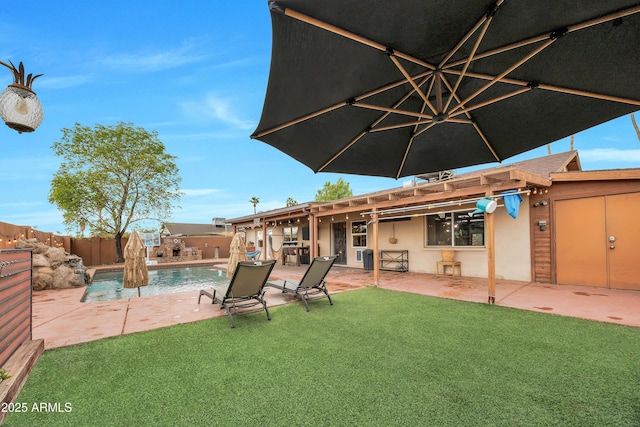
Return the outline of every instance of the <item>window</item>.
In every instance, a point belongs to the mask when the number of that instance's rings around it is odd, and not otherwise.
[[[297,244],[298,238],[298,227],[296,226],[294,227],[284,227],[283,231],[284,241],[285,244]]]
[[[352,221],[351,225],[352,247],[367,247],[367,221]]]
[[[433,215],[426,216],[427,237],[427,246],[484,246],[484,216],[471,216],[469,212],[450,212]]]
[[[262,248],[263,246],[263,232],[262,230],[258,230],[256,233],[257,245],[257,247]]]

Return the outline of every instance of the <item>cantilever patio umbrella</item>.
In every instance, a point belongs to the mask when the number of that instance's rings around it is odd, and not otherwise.
[[[266,97],[260,122],[252,136],[282,151],[316,171],[333,172],[398,178],[502,160],[640,109],[640,0],[616,0],[581,2],[574,0],[533,1],[525,0],[275,0],[269,1],[273,32],[272,58]],[[490,302],[495,284],[492,247],[488,244]],[[492,215],[488,215],[487,231],[491,243],[493,224]],[[377,271],[377,246],[374,250],[374,267]]]
[[[136,231],[133,231],[130,236],[128,241],[124,249],[124,255],[125,261],[123,275],[123,288],[137,288],[138,292],[138,296],[140,296],[140,286],[147,286],[149,282],[149,278],[145,254],[146,248],[142,240],[139,236]]]
[[[358,0],[270,0],[273,33],[272,62],[261,120],[252,137],[264,141],[317,171],[391,177],[395,178],[498,161],[557,140],[612,119],[640,109],[640,4],[639,0],[616,0],[581,2],[573,0],[536,1],[518,0],[380,0],[373,2]]]

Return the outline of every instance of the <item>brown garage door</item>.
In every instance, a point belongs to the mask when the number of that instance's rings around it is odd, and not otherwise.
[[[617,289],[629,289],[640,290],[640,222],[635,219],[640,208],[640,193],[625,194],[559,201],[555,203],[556,241],[556,279],[558,284],[572,284],[605,287]]]

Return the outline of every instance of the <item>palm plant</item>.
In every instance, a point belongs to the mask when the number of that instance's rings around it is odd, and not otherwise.
[[[254,196],[248,201],[253,205],[254,211],[254,215],[256,212],[256,208],[259,202],[259,198]]]

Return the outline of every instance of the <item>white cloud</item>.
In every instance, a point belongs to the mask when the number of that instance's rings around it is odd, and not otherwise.
[[[46,89],[65,89],[73,87],[81,86],[92,81],[93,77],[89,75],[74,75],[76,76],[53,77],[44,76],[40,78],[35,82],[34,86],[37,91],[41,88]]]
[[[228,124],[236,128],[244,130],[252,129],[255,125],[252,121],[240,118],[234,110],[234,104],[238,104],[234,100],[230,99],[225,99],[210,93],[203,100],[184,102],[180,105],[184,114],[188,117],[193,118],[198,118],[201,120],[218,120]]]
[[[117,69],[122,72],[149,72],[165,70],[179,67],[199,62],[208,56],[195,52],[193,48],[190,44],[186,44],[182,47],[165,51],[159,51],[147,53],[140,52],[107,56],[98,61],[101,65]]]
[[[50,210],[22,212],[8,215],[3,215],[2,221],[13,224],[24,225],[28,225],[36,228],[42,231],[53,232],[60,232],[64,233],[65,229],[61,222],[63,222],[62,215],[59,211],[55,209]]]
[[[640,163],[640,149],[625,150],[612,148],[604,148],[602,149],[594,149],[580,150],[579,153],[580,159],[585,162],[612,162],[635,163]]]
[[[218,69],[222,69],[238,67],[243,67],[251,64],[257,62],[254,58],[245,58],[241,59],[238,59],[230,61],[219,63],[211,66],[211,67],[207,68],[211,70]]]

